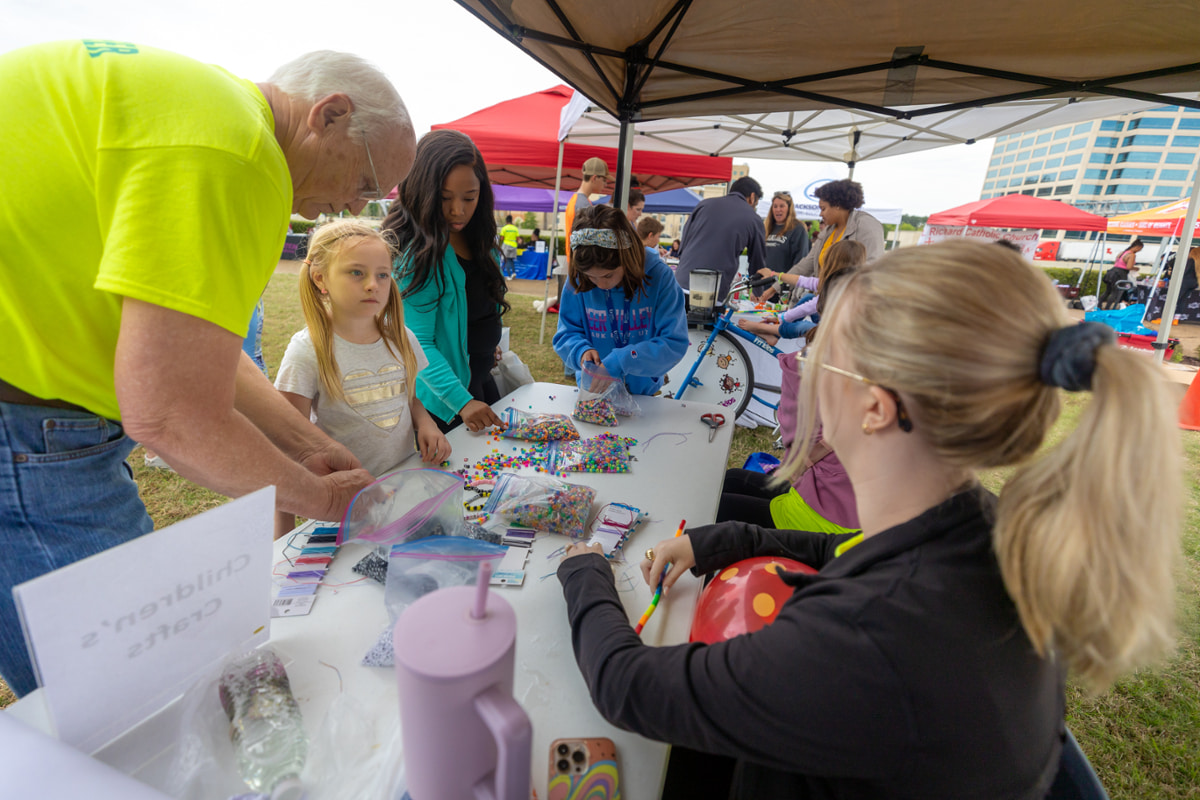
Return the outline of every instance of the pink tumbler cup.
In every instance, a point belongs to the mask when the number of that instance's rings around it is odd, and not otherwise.
[[[487,589],[491,564],[484,564],[476,587],[445,588],[426,595],[402,612],[394,628],[395,662],[409,793],[413,800],[530,800],[532,728],[528,716],[512,696],[516,626],[515,612],[507,601]]]

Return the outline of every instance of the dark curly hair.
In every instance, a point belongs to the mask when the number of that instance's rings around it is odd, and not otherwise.
[[[825,183],[814,190],[814,194],[818,200],[823,200],[829,205],[850,211],[863,207],[864,201],[864,193],[860,183],[847,179],[843,179]]]

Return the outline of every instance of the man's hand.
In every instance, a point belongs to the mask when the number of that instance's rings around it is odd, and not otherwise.
[[[329,521],[341,520],[354,497],[363,489],[375,481],[372,475],[363,469],[339,471],[328,474],[321,479],[325,494],[321,501],[310,509],[297,508],[297,512],[314,519]]]
[[[328,475],[335,472],[361,469],[363,464],[344,446],[330,438],[324,447],[307,454],[303,454],[298,460],[305,468],[317,475]]]

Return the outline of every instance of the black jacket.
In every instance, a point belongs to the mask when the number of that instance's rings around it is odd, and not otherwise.
[[[648,648],[631,630],[606,561],[595,554],[568,559],[560,567],[577,661],[598,709],[612,723],[647,737],[739,759],[734,796],[748,800],[779,798],[1042,798],[1057,772],[1064,723],[1063,674],[1054,663],[1036,656],[1002,583],[989,538],[995,498],[978,488],[962,492],[910,521],[859,543],[837,558],[834,548],[853,536],[764,529],[739,523],[726,523],[690,530],[699,575],[755,555],[784,555],[821,569],[817,576],[788,576],[796,589],[770,627],[718,644]]]

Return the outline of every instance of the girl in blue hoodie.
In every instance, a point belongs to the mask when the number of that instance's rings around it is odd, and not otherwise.
[[[681,360],[689,347],[683,291],[666,265],[661,260],[646,267],[645,250],[623,212],[607,206],[595,206],[578,213],[570,237],[569,277],[560,300],[559,323],[553,342],[554,350],[580,379],[584,362],[602,365],[612,377],[623,380],[632,394],[653,395],[662,387],[663,376]]]

